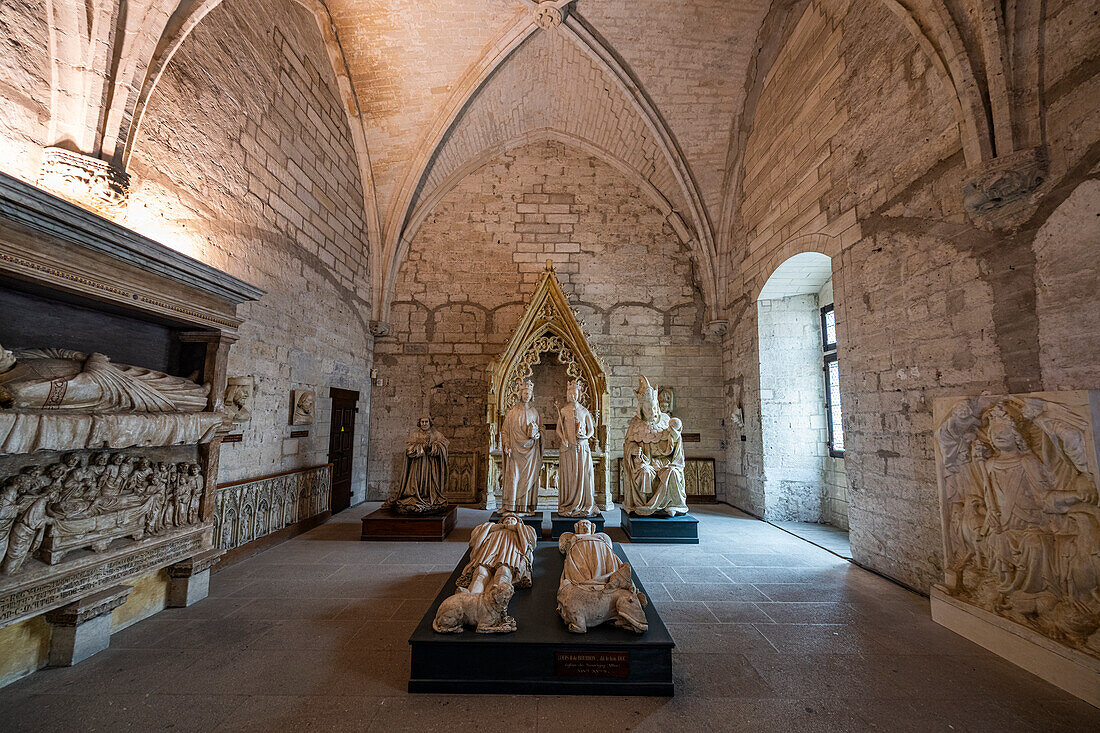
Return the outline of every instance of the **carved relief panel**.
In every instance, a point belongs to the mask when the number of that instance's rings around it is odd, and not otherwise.
[[[935,443],[944,546],[944,590],[955,597],[1026,626],[1061,643],[1100,658],[1100,507],[1097,492],[1098,483],[1096,418],[1100,415],[1100,393],[1079,391],[938,399],[934,409]]]
[[[218,487],[215,502],[214,527],[214,541],[216,546],[226,550],[235,548],[295,523],[330,510],[331,490],[331,464],[317,467]]]

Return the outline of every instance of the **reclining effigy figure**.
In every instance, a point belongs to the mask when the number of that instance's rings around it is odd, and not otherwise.
[[[574,532],[563,533],[559,540],[559,549],[566,556],[564,568],[557,595],[558,611],[572,633],[584,633],[590,628],[611,621],[614,625],[642,634],[649,629],[644,609],[647,604],[646,596],[638,591],[632,580],[630,564],[623,562],[615,555],[610,537],[604,533],[596,533],[594,524],[583,519],[574,525]]]
[[[499,633],[516,631],[515,619],[507,614],[507,607],[516,587],[530,587],[534,550],[537,540],[534,529],[522,523],[515,514],[506,513],[498,523],[489,522],[481,524],[472,531],[470,542],[470,559],[459,577],[455,594],[442,601],[432,626],[438,633],[459,633],[468,625],[474,625],[478,633]]]

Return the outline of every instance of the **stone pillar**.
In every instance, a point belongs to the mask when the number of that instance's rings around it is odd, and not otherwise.
[[[207,597],[209,589],[210,570],[218,561],[225,552],[219,548],[213,548],[166,568],[169,578],[167,606],[171,608],[187,607]]]
[[[109,644],[111,629],[111,612],[126,602],[132,586],[119,585],[85,597],[78,601],[46,613],[45,618],[52,628],[52,634],[47,666],[72,666],[107,648]]]

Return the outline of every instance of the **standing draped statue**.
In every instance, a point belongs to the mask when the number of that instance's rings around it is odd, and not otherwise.
[[[198,412],[206,408],[209,385],[201,386],[189,380],[144,368],[111,363],[108,357],[99,353],[88,354],[64,349],[29,349],[10,352],[0,349],[0,407],[28,410],[47,410],[93,412],[145,412],[149,413]]]
[[[640,376],[638,388],[635,393],[638,404],[637,413],[631,418],[624,443],[622,470],[624,475],[623,507],[627,512],[641,516],[658,515],[674,516],[688,513],[684,472],[685,462],[682,443],[682,422],[661,411],[658,405],[657,391],[644,376]]]
[[[523,515],[534,514],[538,504],[538,481],[542,468],[542,451],[538,411],[530,407],[534,386],[530,380],[524,380],[518,385],[519,401],[509,409],[504,419],[501,431],[501,440],[504,459],[503,482],[503,501],[502,512],[512,512]]]
[[[595,479],[589,440],[595,436],[595,423],[592,415],[580,402],[580,383],[572,379],[567,385],[566,404],[558,410],[558,422],[557,431],[561,439],[559,473],[558,514],[565,517],[583,517],[595,515],[598,511],[595,500]]]
[[[447,508],[443,493],[447,479],[448,441],[441,433],[433,428],[430,417],[424,417],[419,420],[417,428],[409,435],[405,448],[406,461],[402,482],[386,502],[385,507],[392,508],[399,513],[424,514],[440,512]]]

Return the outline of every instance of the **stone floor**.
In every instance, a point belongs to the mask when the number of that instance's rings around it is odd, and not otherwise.
[[[826,524],[786,521],[774,521],[770,523],[802,539],[816,545],[833,553],[844,559],[852,559],[849,535],[847,531]]]
[[[375,505],[355,507],[311,532],[214,575],[209,598],[192,607],[166,611],[114,635],[110,649],[74,668],[45,670],[0,690],[0,730],[9,731],[225,730],[490,731],[798,731],[1080,731],[1100,729],[1099,711],[937,626],[929,618],[928,601],[777,528],[722,506],[698,508],[702,541],[699,546],[627,546],[627,552],[675,638],[676,697],[670,699],[531,696],[409,696],[405,691],[409,668],[407,637],[463,552],[470,528],[486,514],[465,509],[449,542],[435,544],[359,543],[358,519]]]

